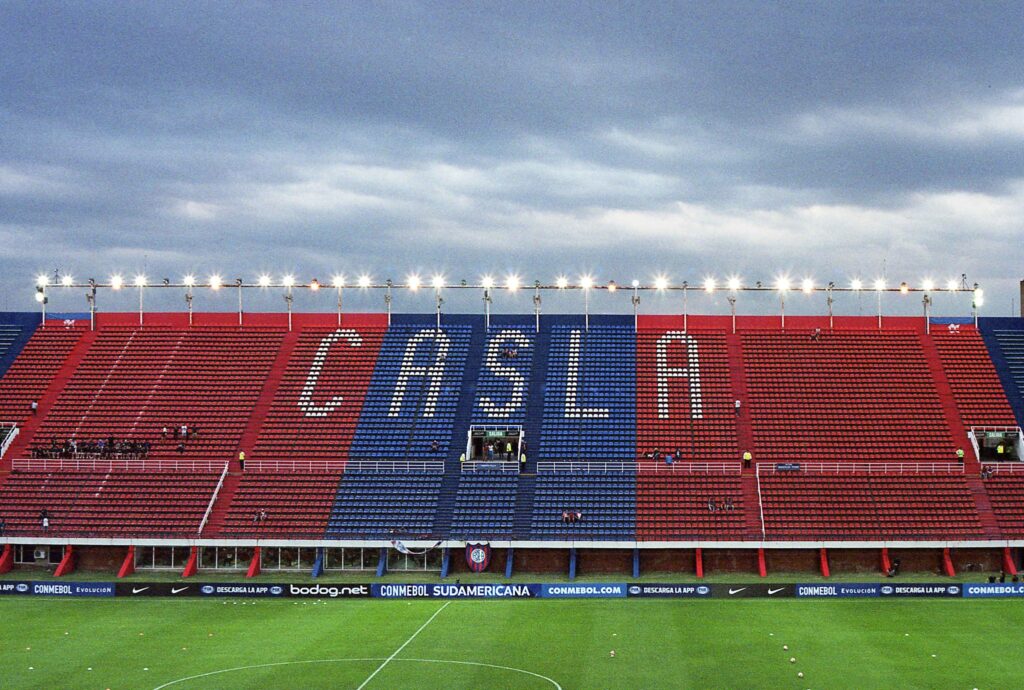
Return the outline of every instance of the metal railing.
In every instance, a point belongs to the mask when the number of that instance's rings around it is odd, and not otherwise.
[[[14,440],[20,433],[20,429],[16,423],[0,422],[0,429],[7,429],[8,431],[4,436],[2,442],[0,445],[0,457],[6,454],[7,451]]]
[[[911,474],[964,474],[964,466],[958,463],[810,463],[793,463],[794,469],[778,469],[776,465],[784,465],[788,463],[757,463],[756,471],[758,475],[765,474],[831,474],[836,475],[857,473],[910,475]]]
[[[12,462],[12,470],[29,471],[51,471],[62,470],[85,471],[137,471],[146,472],[171,471],[208,472],[220,472],[225,466],[224,460],[129,460],[107,459],[17,459]]]
[[[300,472],[313,474],[322,473],[334,473],[343,471],[346,466],[345,461],[335,460],[246,460],[245,465],[245,473],[300,473]]]
[[[224,463],[222,472],[219,478],[218,483],[214,490],[209,503],[197,531],[197,535],[201,535],[202,531],[206,525],[220,491],[223,486],[225,478],[228,472],[229,467],[229,463]]]
[[[636,462],[635,466],[638,472],[643,473],[668,474],[730,474],[741,475],[743,466],[738,462],[706,463],[675,463],[669,464],[661,462]]]
[[[1024,464],[1016,461],[983,461],[981,464],[983,468],[986,468],[994,474],[1017,475],[1024,475]]]
[[[490,461],[467,461],[462,464],[462,473],[472,473],[485,471],[505,473],[518,474],[520,470],[520,464],[516,462]]]
[[[537,467],[537,473],[592,473],[597,474],[612,473],[635,472],[637,468],[637,462],[587,462],[553,461],[551,462],[538,462]]]
[[[438,461],[380,460],[376,461],[360,460],[358,461],[348,461],[344,467],[346,473],[431,473],[444,474],[444,461]]]

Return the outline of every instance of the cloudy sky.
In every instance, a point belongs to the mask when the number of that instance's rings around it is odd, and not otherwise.
[[[325,280],[337,272],[401,280],[410,271],[473,280],[485,273],[551,281],[557,275],[648,281],[661,272],[674,282],[737,274],[750,283],[784,273],[840,283],[885,275],[890,283],[967,275],[985,286],[988,313],[1009,314],[1024,267],[1024,14],[1019,3],[527,3],[325,3],[43,2],[0,3],[0,309],[33,309],[32,276],[43,270],[104,279],[114,272],[178,279],[187,272],[253,279],[263,271]],[[86,302],[80,293],[52,295],[51,309],[81,310]],[[106,297],[106,309],[132,308],[132,296]],[[966,312],[970,301],[946,298],[939,309]],[[422,297],[396,302],[396,308],[430,308]],[[265,295],[258,308],[281,309],[280,295]],[[495,307],[529,310],[522,295]],[[232,308],[222,294],[198,308]],[[652,296],[650,310],[672,309]],[[625,296],[607,309],[629,309]],[[872,307],[850,302],[847,313]],[[772,309],[751,299],[749,310]]]

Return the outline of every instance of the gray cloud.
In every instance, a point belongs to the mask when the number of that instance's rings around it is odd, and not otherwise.
[[[35,272],[59,267],[76,275],[219,273],[251,278],[262,271],[324,277],[337,271],[400,278],[410,271],[473,278],[488,272],[548,280],[562,272],[627,280],[665,273],[679,280],[737,273],[754,280],[785,272],[841,281],[885,273],[894,281],[968,274],[987,286],[991,309],[1006,313],[1024,262],[1024,89],[1019,8],[997,4],[788,4],[584,6],[572,4],[440,5],[424,3],[352,4],[57,3],[13,2],[0,6],[0,251],[4,259],[0,308],[32,309],[30,281]],[[85,300],[55,294],[55,308],[81,308]],[[529,299],[513,298],[500,308],[530,310]],[[452,304],[477,309],[478,297],[453,297]],[[376,299],[352,294],[353,305],[380,307]],[[264,308],[280,309],[279,297],[266,296]],[[624,298],[606,308],[629,309]]]

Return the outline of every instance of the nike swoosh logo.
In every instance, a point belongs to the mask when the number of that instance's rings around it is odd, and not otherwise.
[[[744,587],[743,588],[733,589],[730,588],[728,591],[729,594],[732,595],[743,591],[748,588]]]
[[[132,594],[136,594],[140,593],[149,589],[149,587],[135,588],[133,586],[132,590]]]
[[[176,588],[172,587],[171,590],[171,594],[175,594],[179,593],[188,589],[188,586],[180,588]]]
[[[767,590],[769,595],[772,595],[779,592],[784,590],[786,588],[784,587],[780,588],[774,590],[770,588]]]

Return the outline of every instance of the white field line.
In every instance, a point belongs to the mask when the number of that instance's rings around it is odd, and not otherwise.
[[[372,673],[364,681],[356,690],[361,690],[384,668],[411,642],[448,606],[452,603],[450,599],[444,604],[422,625]]]

